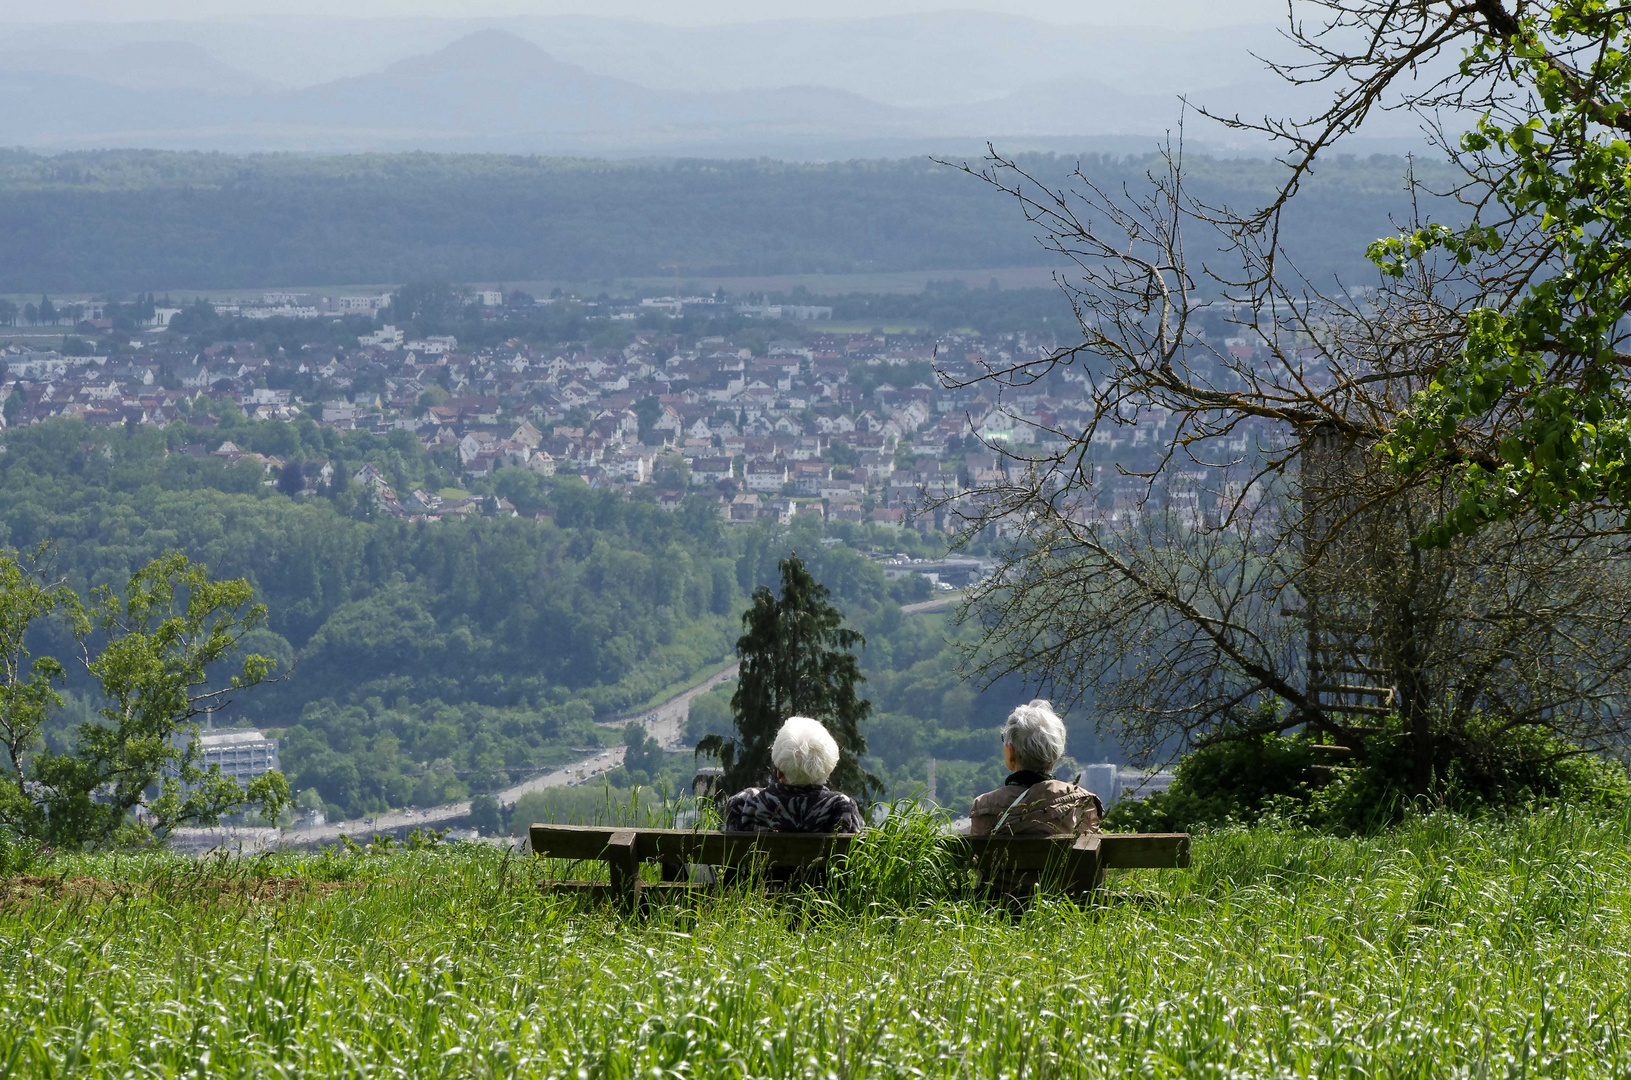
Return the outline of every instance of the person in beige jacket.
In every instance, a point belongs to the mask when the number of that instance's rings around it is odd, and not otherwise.
[[[1048,701],[1037,699],[1013,709],[1002,730],[1005,763],[1010,773],[1003,787],[976,797],[971,810],[971,835],[1053,836],[1076,835],[1097,831],[1105,810],[1099,796],[1075,784],[1053,779],[1050,774],[1065,753],[1066,729]]]

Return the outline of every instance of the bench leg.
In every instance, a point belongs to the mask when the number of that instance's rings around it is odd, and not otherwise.
[[[1067,858],[1066,873],[1066,889],[1072,894],[1086,897],[1104,880],[1099,835],[1087,834],[1077,838]]]
[[[640,885],[640,866],[636,845],[636,833],[631,830],[620,830],[612,834],[608,841],[605,856],[609,865],[611,891],[618,901],[630,910],[634,909],[639,899]]]

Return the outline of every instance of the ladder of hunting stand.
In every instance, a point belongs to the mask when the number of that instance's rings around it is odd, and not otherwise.
[[[1391,673],[1380,660],[1375,634],[1376,612],[1354,579],[1341,570],[1354,553],[1347,549],[1355,542],[1363,543],[1364,531],[1345,535],[1365,518],[1354,493],[1345,489],[1347,482],[1364,471],[1367,442],[1329,427],[1315,433],[1305,447],[1301,472],[1305,517],[1301,525],[1306,552],[1322,551],[1336,561],[1321,581],[1298,587],[1303,605],[1293,613],[1304,619],[1306,638],[1307,695],[1327,715],[1353,716],[1354,721],[1342,723],[1349,733],[1376,730],[1376,721],[1394,711],[1395,688],[1389,684]]]
[[[1330,610],[1327,604],[1312,601],[1302,609],[1307,635],[1308,694],[1319,707],[1329,713],[1379,718],[1394,711],[1395,689],[1386,682],[1391,673],[1374,661],[1377,651],[1369,617],[1358,611]],[[1344,726],[1370,731],[1374,725],[1360,722]]]

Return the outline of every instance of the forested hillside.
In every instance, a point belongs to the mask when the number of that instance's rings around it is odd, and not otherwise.
[[[491,155],[238,156],[156,151],[98,151],[47,156],[0,151],[0,292],[162,290],[381,282],[431,278],[501,281],[659,275],[676,263],[688,274],[766,274],[1051,265],[1014,202],[975,179],[926,159],[809,164],[700,160],[635,164]],[[1392,230],[1388,215],[1407,212],[1402,158],[1333,161],[1307,185],[1281,231],[1301,270],[1321,279],[1335,273],[1372,275],[1363,257],[1365,243]],[[1188,194],[1210,204],[1257,205],[1271,192],[1281,172],[1269,161],[1186,161]],[[1156,160],[1093,156],[1080,162],[1085,173],[1108,190],[1142,187]],[[1033,154],[1020,162],[1045,183],[1064,183],[1076,159]]]
[[[231,417],[207,433],[190,426],[96,430],[61,419],[4,432],[0,457],[0,543],[27,550],[48,541],[50,560],[80,588],[117,583],[161,551],[177,547],[221,576],[246,576],[270,610],[269,629],[254,633],[252,648],[280,660],[286,681],[245,694],[220,720],[247,721],[282,733],[284,766],[298,790],[315,787],[334,810],[355,815],[394,806],[437,803],[498,786],[619,735],[591,723],[633,707],[728,655],[739,629],[735,617],[753,586],[774,581],[777,560],[795,547],[870,640],[864,659],[877,709],[870,731],[881,764],[898,783],[923,775],[928,755],[940,752],[987,763],[996,753],[994,727],[1021,689],[1005,687],[981,700],[959,680],[942,621],[903,619],[896,602],[921,597],[885,580],[879,565],[848,544],[822,542],[820,523],[803,516],[787,529],[769,525],[726,527],[700,499],[671,512],[650,500],[592,491],[574,478],[544,478],[506,469],[496,479],[523,508],[548,510],[554,520],[494,516],[418,524],[381,516],[342,479],[327,495],[290,498],[267,484],[252,458],[230,465],[199,451],[228,437],[246,449],[335,463],[338,478],[371,461],[404,490],[448,480],[411,435],[395,438]],[[53,730],[59,741],[88,706],[78,695]],[[953,749],[942,731],[969,734],[967,752]],[[67,649],[66,636],[38,643],[41,651]],[[907,533],[891,543],[915,551],[918,541]]]

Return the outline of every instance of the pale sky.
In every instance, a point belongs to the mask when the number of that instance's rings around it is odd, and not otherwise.
[[[1196,28],[1281,21],[1285,14],[1285,0],[960,0],[949,4],[942,0],[667,0],[56,0],[44,5],[35,0],[0,0],[0,22],[52,23],[78,21],[125,22],[158,19],[203,20],[268,15],[368,18],[411,16],[456,17],[581,14],[674,24],[697,25],[795,18],[850,18],[960,9],[997,12],[1057,23]]]

